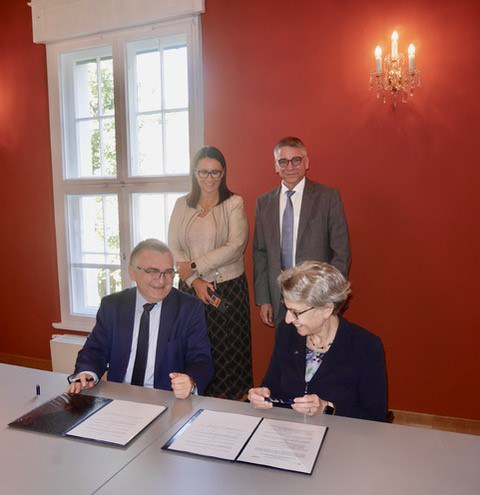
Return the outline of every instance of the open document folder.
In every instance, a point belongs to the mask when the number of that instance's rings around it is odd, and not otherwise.
[[[308,474],[312,472],[326,433],[328,428],[323,426],[256,417],[239,414],[205,410],[200,409],[162,448],[168,450],[253,464]]]
[[[12,422],[7,426],[56,435],[77,437],[117,445],[125,446],[165,410],[165,406],[110,399],[96,396],[64,393],[48,401]]]

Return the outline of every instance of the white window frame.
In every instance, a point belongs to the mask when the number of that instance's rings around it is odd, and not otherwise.
[[[67,220],[66,215],[66,197],[70,194],[94,194],[117,193],[119,202],[120,240],[122,276],[122,283],[125,288],[131,284],[128,276],[128,257],[133,245],[132,213],[128,195],[137,192],[146,193],[181,192],[189,189],[190,177],[186,175],[151,177],[129,177],[128,121],[129,117],[126,101],[128,68],[126,62],[127,42],[183,32],[187,36],[189,103],[190,157],[203,145],[203,102],[200,13],[204,12],[204,0],[177,0],[173,2],[165,0],[111,0],[107,2],[96,0],[34,0],[30,3],[32,10],[34,41],[47,43],[47,61],[55,218],[61,317],[61,322],[53,323],[54,328],[84,331],[91,331],[95,317],[72,315],[70,300]],[[112,47],[114,80],[116,132],[117,178],[64,179],[65,150],[62,143],[63,124],[62,120],[60,54],[108,45]],[[124,9],[121,19],[108,17],[104,11],[109,8],[120,14],[122,5]],[[99,18],[108,25],[97,26]],[[78,23],[82,12],[85,17]]]

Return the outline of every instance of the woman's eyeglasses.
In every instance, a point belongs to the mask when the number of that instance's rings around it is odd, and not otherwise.
[[[198,170],[196,170],[197,175],[202,179],[206,179],[209,175],[214,179],[216,179],[220,178],[223,172],[223,170],[213,170],[209,171],[202,169]]]
[[[286,305],[284,300],[282,300],[281,303],[284,308],[287,312],[290,312],[292,316],[296,319],[298,319],[299,316],[313,309],[315,309],[315,307],[311,307],[304,310],[300,311],[295,310],[288,307]]]

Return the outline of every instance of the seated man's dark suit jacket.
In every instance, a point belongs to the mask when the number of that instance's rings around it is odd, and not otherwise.
[[[310,382],[306,386],[305,379],[306,357],[306,337],[299,336],[294,325],[282,322],[278,328],[272,358],[262,385],[270,389],[272,397],[288,399],[302,397],[306,394],[317,394],[321,399],[332,402],[335,406],[337,415],[380,421],[385,421],[387,409],[387,387],[383,345],[379,337],[340,317],[340,323],[333,343]]]
[[[162,304],[154,373],[154,388],[171,390],[169,372],[185,373],[195,380],[199,393],[203,392],[213,376],[214,369],[211,358],[211,350],[203,305],[199,299],[173,288]],[[78,354],[75,369],[75,374],[85,371],[94,371],[100,378],[108,368],[107,380],[122,383],[126,372],[131,351],[136,297],[136,287],[104,297],[101,302],[96,323],[83,348]]]
[[[351,259],[348,229],[341,198],[338,190],[306,179],[302,200],[296,244],[295,264],[305,261],[313,261],[326,262],[334,266],[347,278]],[[256,208],[255,229],[253,243],[254,275],[254,285],[255,301],[257,305],[266,304],[272,305],[276,325],[280,324],[285,314],[280,304],[281,296],[277,283],[277,278],[281,271],[279,198],[281,186],[258,197]]]

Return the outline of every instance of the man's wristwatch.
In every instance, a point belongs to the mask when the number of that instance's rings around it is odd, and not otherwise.
[[[192,386],[190,392],[191,395],[198,395],[198,389],[196,384],[194,380],[190,377],[192,384]]]
[[[334,404],[330,402],[327,402],[327,404],[323,410],[323,414],[330,415],[334,415],[336,411]]]

